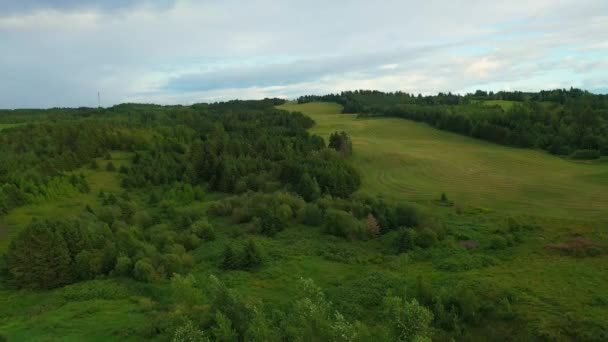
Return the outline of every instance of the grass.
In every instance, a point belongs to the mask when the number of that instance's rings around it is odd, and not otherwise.
[[[6,124],[0,123],[0,130],[1,132],[4,128],[5,129],[18,126],[23,125],[22,123],[15,123],[17,124],[9,123],[4,123]]]
[[[236,225],[224,218],[211,218],[219,237],[193,252],[197,262],[192,272],[202,285],[212,272],[251,303],[261,300],[272,305],[287,306],[297,295],[296,285],[300,277],[311,278],[321,286],[339,310],[350,318],[374,321],[372,305],[379,304],[387,286],[397,294],[407,287],[410,294],[419,275],[428,279],[435,289],[482,285],[511,292],[514,297],[512,305],[521,320],[550,332],[570,323],[572,318],[608,327],[608,307],[605,303],[605,286],[608,282],[608,255],[578,258],[558,254],[545,248],[546,244],[564,241],[576,235],[607,241],[608,233],[594,218],[600,218],[608,205],[608,163],[575,163],[535,151],[503,147],[445,132],[403,119],[358,119],[353,115],[338,114],[341,106],[325,103],[287,104],[280,108],[302,111],[318,122],[312,131],[326,137],[335,130],[345,130],[353,137],[355,152],[352,161],[363,176],[363,192],[380,195],[397,200],[418,201],[422,208],[445,223],[448,238],[429,250],[419,250],[399,255],[390,250],[392,233],[367,241],[350,241],[326,235],[318,228],[292,224],[273,238],[247,234],[243,225]],[[159,304],[145,310],[137,299],[156,291],[141,291],[146,285],[124,279],[103,279],[79,283],[66,288],[47,291],[19,291],[0,288],[0,334],[11,340],[94,340],[105,341],[142,339],[141,329],[148,327],[159,312]],[[82,169],[91,187],[90,194],[70,193],[63,197],[13,210],[0,219],[0,228],[9,227],[11,236],[34,217],[68,217],[79,213],[87,203],[94,207],[98,191],[121,192],[119,173],[104,171],[107,161],[98,158],[99,170]],[[242,245],[252,237],[264,254],[264,265],[257,271],[226,271],[219,268],[224,247],[228,244]],[[536,228],[520,233],[519,245],[499,250],[489,250],[491,237],[504,228],[506,216],[525,217]],[[496,259],[496,264],[447,270],[438,266],[448,262],[457,266],[480,257]],[[486,340],[496,332],[496,324],[471,329],[467,340]],[[129,162],[130,154],[113,152],[112,161],[117,168]],[[477,241],[480,247],[471,251],[456,247],[460,238]],[[434,202],[444,191],[456,207],[437,206]],[[204,210],[207,203],[190,203],[187,208]],[[0,237],[0,252],[9,239]],[[153,285],[167,289],[166,282]],[[72,293],[92,295],[75,298]],[[209,194],[209,201],[219,195]],[[461,214],[455,209],[464,206]],[[517,329],[514,322],[508,329]]]
[[[355,115],[340,114],[341,106],[330,103],[312,103],[300,105],[289,103],[279,107],[286,110],[302,112],[312,117],[317,123],[312,132],[323,136],[326,140],[331,132],[342,129],[352,136],[355,151],[352,161],[363,177],[363,193],[379,194],[391,199],[426,202],[438,198],[443,191],[457,204],[521,214],[544,216],[589,219],[605,218],[608,201],[608,163],[579,163],[559,158],[540,151],[506,147],[435,129],[425,124],[397,118],[358,119]]]

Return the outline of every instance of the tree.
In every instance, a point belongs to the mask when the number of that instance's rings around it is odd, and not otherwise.
[[[61,231],[64,227],[61,223],[48,221],[35,221],[23,230],[19,234],[11,243],[7,255],[7,262],[9,271],[16,285],[20,287],[33,288],[54,288],[74,282],[75,276],[71,266],[72,262],[69,249]]]
[[[152,282],[156,277],[156,273],[154,268],[150,262],[146,260],[142,259],[136,262],[134,268],[134,275],[135,279],[146,282]]]
[[[302,173],[302,175],[298,184],[296,188],[297,193],[303,197],[307,201],[313,201],[320,197],[321,191],[317,180],[311,177],[308,172]]]
[[[270,323],[263,311],[256,307],[254,307],[252,313],[252,317],[245,334],[245,340],[253,342],[267,342],[280,341],[280,337],[274,327]]]
[[[219,342],[234,342],[238,341],[238,335],[235,329],[233,329],[231,320],[227,317],[220,311],[216,311],[215,320],[216,325],[212,329],[213,335],[215,336],[215,340]]]
[[[374,237],[379,235],[380,233],[380,228],[374,216],[370,213],[367,218],[366,225],[367,231],[370,236]]]
[[[203,331],[194,326],[192,322],[188,320],[181,326],[176,329],[173,338],[172,342],[209,342],[210,340]]]
[[[431,311],[418,303],[415,299],[406,302],[402,298],[393,296],[388,296],[384,298],[383,308],[385,320],[389,325],[395,340],[406,342],[413,341],[430,341],[431,329],[430,325],[433,319],[433,315]]]
[[[259,251],[254,241],[250,239],[246,245],[243,251],[242,262],[242,268],[248,269],[252,269],[257,267],[261,265],[262,259]]]
[[[339,132],[335,132],[330,135],[329,143],[328,147],[337,151],[344,156],[348,156],[352,155],[352,143],[350,138],[346,132],[343,131]]]
[[[236,269],[238,268],[240,263],[237,255],[235,255],[233,248],[229,245],[227,245],[224,250],[223,253],[222,268],[227,269]]]

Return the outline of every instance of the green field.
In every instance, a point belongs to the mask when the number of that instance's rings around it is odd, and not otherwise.
[[[330,103],[312,103],[300,105],[289,103],[279,107],[291,111],[300,111],[312,117],[317,122],[312,131],[327,139],[330,133],[337,130],[344,130],[352,136],[355,151],[353,161],[363,178],[363,192],[381,194],[386,197],[401,200],[427,201],[438,198],[442,191],[458,204],[480,208],[541,216],[594,219],[605,218],[608,205],[608,162],[579,163],[555,157],[540,151],[506,147],[431,128],[425,124],[397,118],[359,119],[354,115],[340,114],[341,106]]]
[[[0,131],[4,129],[5,129],[18,126],[23,125],[21,124],[4,124],[0,123]]]

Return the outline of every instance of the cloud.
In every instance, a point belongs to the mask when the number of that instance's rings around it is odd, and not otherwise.
[[[90,0],[25,0],[11,1],[10,0],[0,2],[0,13],[11,15],[25,14],[38,11],[45,11],[49,10],[62,11],[91,10],[100,10],[107,11],[123,9],[127,9],[143,5],[161,8],[166,8],[172,6],[176,1],[172,0],[153,1],[147,0],[106,0],[102,1]]]
[[[552,85],[575,85],[607,89],[606,44],[608,40],[608,2],[601,0],[516,0],[506,3],[488,3],[475,0],[426,2],[389,0],[378,3],[354,0],[321,1],[261,0],[244,2],[235,0],[177,1],[37,1],[5,2],[0,6],[0,107],[34,107],[96,105],[96,93],[101,90],[103,103],[107,105],[128,101],[180,103],[238,97],[287,96],[362,88],[430,93],[441,91],[462,92],[478,88],[496,90],[517,87],[535,90]]]

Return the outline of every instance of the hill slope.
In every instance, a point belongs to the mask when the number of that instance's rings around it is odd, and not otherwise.
[[[434,129],[425,124],[397,118],[359,119],[353,114],[340,114],[342,106],[332,103],[312,103],[302,104],[288,103],[278,107],[290,111],[299,111],[312,117],[317,123],[312,131],[326,138],[335,130],[346,130],[352,137],[355,148],[354,163],[363,176],[363,192],[383,194],[387,198],[425,201],[437,198],[443,192],[458,203],[482,208],[544,216],[588,218],[602,218],[608,207],[608,163],[576,163],[533,150],[505,147]]]

